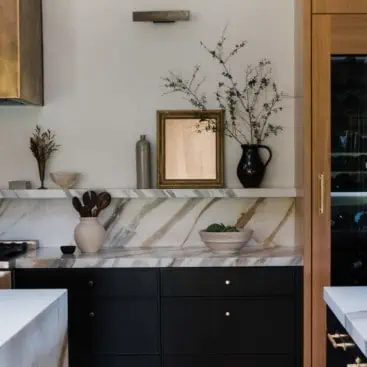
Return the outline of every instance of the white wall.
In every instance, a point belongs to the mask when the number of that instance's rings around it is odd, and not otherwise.
[[[294,23],[293,0],[124,0],[44,0],[44,49],[46,105],[42,108],[28,107],[0,107],[0,187],[7,187],[8,180],[21,179],[30,179],[38,185],[36,163],[28,149],[28,138],[37,123],[54,130],[62,147],[50,164],[50,170],[66,170],[82,172],[84,176],[79,187],[135,187],[135,157],[134,145],[140,134],[145,133],[154,144],[156,130],[155,111],[159,109],[192,108],[177,96],[163,97],[160,77],[166,75],[168,70],[181,71],[189,75],[194,65],[200,63],[212,81],[206,84],[208,91],[215,81],[217,69],[210,58],[199,46],[200,40],[212,45],[218,39],[225,24],[229,22],[228,38],[232,43],[247,38],[249,44],[242,58],[238,58],[237,72],[241,71],[241,66],[267,56],[274,62],[274,74],[281,88],[293,95],[294,83]],[[274,152],[274,161],[269,167],[265,185],[270,186],[290,187],[294,185],[294,127],[293,100],[286,100],[287,110],[278,118],[286,130],[282,135],[268,142]],[[132,10],[189,9],[192,13],[192,21],[166,25],[132,22]],[[240,187],[236,176],[236,167],[240,154],[240,149],[234,141],[226,141],[226,179],[228,187]]]

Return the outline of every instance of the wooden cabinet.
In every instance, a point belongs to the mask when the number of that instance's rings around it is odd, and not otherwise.
[[[246,365],[284,367],[300,367],[302,358],[302,267],[273,267],[237,268],[133,269],[15,269],[15,288],[67,288],[69,305],[69,331],[70,367],[88,366],[95,367],[187,367],[241,367]]]
[[[0,271],[0,289],[7,289],[11,288],[11,273],[9,272],[4,271]]]
[[[367,80],[367,14],[314,14],[312,21],[312,261],[312,367],[334,366],[331,361],[327,364],[327,349],[326,334],[328,330],[326,320],[326,308],[323,298],[323,287],[331,284],[342,285],[331,282],[341,268],[332,264],[339,249],[344,248],[345,254],[342,261],[346,268],[352,246],[357,246],[365,232],[361,219],[366,211],[365,200],[367,188],[365,158],[367,158],[367,116],[366,111],[367,103],[365,91]],[[355,0],[347,2],[336,1],[318,2],[332,4],[353,3],[356,11],[367,10],[367,3]],[[350,261],[350,268],[344,277],[352,278],[354,262]],[[358,257],[356,263],[358,268]]]
[[[0,0],[0,103],[5,101],[7,103],[43,105],[43,67],[42,52],[43,48],[42,41],[42,5],[41,0]]]
[[[336,14],[350,14],[367,13],[367,2],[364,0],[312,0],[312,7],[313,13]]]

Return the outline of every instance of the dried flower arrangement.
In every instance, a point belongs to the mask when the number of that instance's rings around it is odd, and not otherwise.
[[[46,163],[53,153],[59,150],[60,145],[56,144],[56,135],[49,129],[43,131],[41,127],[37,125],[30,139],[30,149],[33,155],[37,161],[38,166],[41,185],[40,189],[45,189],[44,185],[45,175]]]
[[[283,130],[282,126],[270,123],[271,116],[284,110],[281,102],[285,94],[279,91],[277,85],[273,80],[271,62],[266,59],[260,60],[257,65],[248,65],[244,71],[244,81],[241,82],[234,77],[230,69],[230,62],[247,44],[246,40],[236,44],[232,50],[226,54],[224,48],[227,39],[225,36],[227,26],[223,32],[222,36],[214,48],[209,48],[201,41],[201,45],[221,67],[221,72],[215,93],[215,98],[220,108],[227,112],[224,130],[225,135],[236,140],[240,144],[261,144],[271,135],[276,135]],[[188,80],[172,72],[168,76],[163,78],[165,87],[170,91],[164,94],[179,93],[195,107],[205,112],[208,108],[208,99],[206,93],[201,93],[200,89],[207,78],[199,78],[200,66],[196,65],[190,79]],[[198,132],[204,131],[213,131],[214,125],[211,121],[204,118],[196,127]]]

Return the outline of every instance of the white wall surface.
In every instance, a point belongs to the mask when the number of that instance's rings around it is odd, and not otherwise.
[[[233,73],[239,73],[245,65],[264,57],[271,59],[274,64],[274,74],[281,89],[293,95],[294,85],[294,0],[122,0],[43,0],[44,20],[45,107],[41,108],[35,107],[0,107],[0,187],[7,187],[8,180],[29,179],[39,185],[36,163],[29,150],[28,139],[36,124],[53,129],[62,148],[50,162],[49,171],[64,170],[80,172],[84,175],[79,187],[135,187],[135,153],[134,146],[140,134],[145,133],[155,148],[156,121],[155,114],[157,109],[192,108],[178,96],[162,96],[162,77],[170,70],[177,71],[189,76],[195,64],[201,64],[209,79],[204,89],[210,91],[215,83],[218,69],[208,55],[199,46],[200,39],[208,44],[215,44],[225,25],[229,22],[228,41],[234,43],[243,39],[249,40],[249,44],[233,66]],[[274,187],[290,187],[294,185],[294,112],[292,100],[286,100],[286,110],[279,117],[279,122],[285,127],[282,135],[269,141],[274,153],[274,159],[269,167],[264,185]],[[132,22],[132,11],[137,10],[155,10],[186,9],[192,11],[192,21],[165,25]],[[236,167],[242,150],[234,141],[226,140],[226,182],[228,187],[240,187],[236,174]]]

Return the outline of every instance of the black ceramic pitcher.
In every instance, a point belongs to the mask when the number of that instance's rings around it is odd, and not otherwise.
[[[258,188],[262,182],[267,166],[270,162],[272,158],[272,153],[271,149],[267,146],[263,145],[249,145],[245,144],[247,145],[242,145],[243,153],[237,169],[237,175],[244,188]],[[259,149],[264,149],[268,151],[269,157],[266,163],[263,162],[259,153]]]

